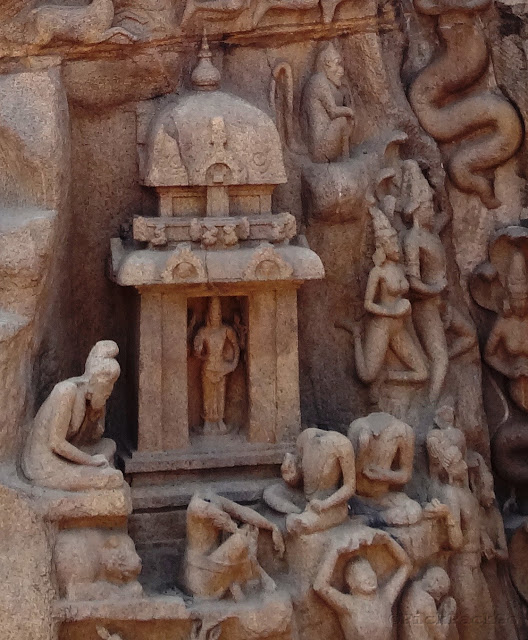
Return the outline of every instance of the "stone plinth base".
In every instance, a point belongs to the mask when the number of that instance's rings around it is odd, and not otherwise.
[[[54,609],[55,616],[60,622],[59,640],[82,640],[97,636],[96,627],[104,627],[111,633],[119,633],[124,638],[134,638],[138,640],[184,640],[190,637],[192,622],[201,619],[203,632],[221,624],[220,640],[242,640],[264,638],[274,638],[288,640],[292,637],[292,605],[288,595],[278,591],[270,595],[259,594],[243,602],[224,601],[187,605],[179,595],[136,599],[126,601],[81,602],[75,603],[64,601],[57,602]]]

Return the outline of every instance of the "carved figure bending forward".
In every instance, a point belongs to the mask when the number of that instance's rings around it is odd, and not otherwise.
[[[116,533],[112,530],[92,529],[65,530],[59,533],[54,552],[54,559],[61,596],[71,600],[98,600],[137,597],[142,595],[142,587],[136,579],[141,570],[141,560],[136,552],[132,539],[125,533]]]
[[[400,605],[401,617],[401,640],[446,640],[451,630],[454,616],[456,611],[456,603],[453,597],[447,596],[450,586],[450,581],[446,572],[441,567],[430,567],[425,573],[421,579],[414,580],[404,594]]]
[[[434,473],[432,490],[436,499],[424,509],[435,517],[442,517],[446,519],[448,543],[453,552],[449,560],[449,572],[453,594],[458,606],[457,627],[461,640],[491,640],[494,636],[494,626],[489,622],[493,620],[493,606],[488,587],[481,569],[481,542],[480,509],[479,501],[469,488],[468,468],[460,448],[455,445],[439,446],[438,434],[433,430],[427,439],[427,451],[432,464],[430,468]]]
[[[340,524],[345,521],[348,515],[348,500],[354,495],[356,483],[354,453],[353,446],[346,436],[334,431],[326,431],[315,428],[308,428],[298,436],[296,446],[296,455],[286,454],[281,470],[282,476],[285,484],[278,484],[265,488],[263,499],[272,508],[280,513],[288,514],[286,520],[287,529],[291,533],[295,532],[304,534],[324,530]]]
[[[372,544],[384,544],[398,564],[398,568],[385,584],[379,586],[377,576],[368,560],[357,553],[357,549],[345,546],[332,549],[323,562],[315,581],[313,587],[318,594],[336,613],[339,619],[345,640],[390,640],[393,636],[392,608],[402,589],[410,573],[411,563],[406,553],[388,534],[379,532],[374,536]],[[344,556],[352,556],[345,567],[345,582],[349,593],[343,593],[331,585],[331,581],[337,562]]]
[[[100,341],[92,349],[86,361],[85,373],[81,376],[61,382],[56,385],[35,416],[22,457],[22,468],[26,477],[41,486],[69,491],[82,491],[92,489],[107,489],[119,487],[124,483],[121,472],[109,466],[115,452],[115,443],[108,439],[100,440],[104,430],[105,406],[120,372],[120,368],[115,358],[118,353],[117,343],[110,341]],[[91,445],[91,454],[76,446],[72,442]]]
[[[202,375],[204,434],[226,434],[228,429],[224,422],[226,383],[227,376],[236,369],[239,360],[240,350],[236,332],[233,328],[223,323],[220,298],[212,297],[209,303],[206,325],[199,330],[194,341],[194,353],[203,360]]]
[[[407,369],[390,369],[384,372],[384,380],[397,383],[422,383],[428,378],[428,371],[421,351],[406,327],[406,319],[411,313],[411,305],[407,297],[409,285],[400,261],[400,250],[397,233],[385,215],[377,208],[371,206],[370,211],[372,216],[376,240],[376,251],[373,259],[375,265],[369,275],[365,296],[364,307],[370,315],[366,328],[365,342],[362,341],[361,328],[357,325],[353,326],[356,368],[360,379],[367,384],[373,383],[381,374],[389,349]]]
[[[316,59],[316,72],[309,79],[304,89],[302,101],[303,114],[307,130],[310,155],[314,162],[327,162],[337,160],[347,160],[350,156],[350,137],[353,132],[354,124],[354,111],[350,106],[347,88],[343,81],[345,73],[342,58],[333,44],[328,43],[319,52]]]
[[[252,509],[238,504],[225,498],[211,493],[205,495],[195,494],[189,504],[187,511],[187,546],[185,554],[185,580],[188,590],[195,596],[210,599],[220,599],[229,591],[235,600],[243,599],[242,586],[254,579],[259,579],[265,590],[270,591],[275,590],[275,583],[262,568],[257,559],[257,547],[258,529],[264,529],[271,532],[275,548],[282,557],[284,550],[284,544],[281,533],[276,526]],[[231,534],[228,538],[222,541],[222,534]],[[236,521],[243,523],[239,528]]]
[[[388,414],[379,412],[356,420],[349,426],[348,435],[356,451],[356,491],[367,503],[379,512],[386,524],[399,526],[414,524],[420,520],[422,513],[421,506],[401,491],[412,477],[414,453],[414,432],[410,426]]]

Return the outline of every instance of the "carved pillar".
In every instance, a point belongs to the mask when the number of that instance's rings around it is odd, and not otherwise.
[[[300,430],[300,410],[298,378],[297,301],[296,287],[288,287],[283,289],[257,291],[251,295],[249,305],[248,368],[249,388],[249,441],[274,443],[294,439]]]
[[[146,288],[141,290],[140,360],[139,365],[139,404],[138,451],[166,451],[186,447],[189,443],[188,429],[187,374],[187,303],[185,295],[170,293],[158,293]]]

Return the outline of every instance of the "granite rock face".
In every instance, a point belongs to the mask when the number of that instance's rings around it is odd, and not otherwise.
[[[0,8],[0,513],[1,621],[6,639],[59,640],[318,640],[322,637],[350,640],[523,640],[527,637],[528,471],[528,227],[526,211],[527,19],[525,4],[498,0],[101,0],[12,0]]]

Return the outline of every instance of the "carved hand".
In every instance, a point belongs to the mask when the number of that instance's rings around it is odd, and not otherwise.
[[[106,468],[110,466],[108,461],[106,457],[102,454],[96,454],[91,457],[91,466]]]

